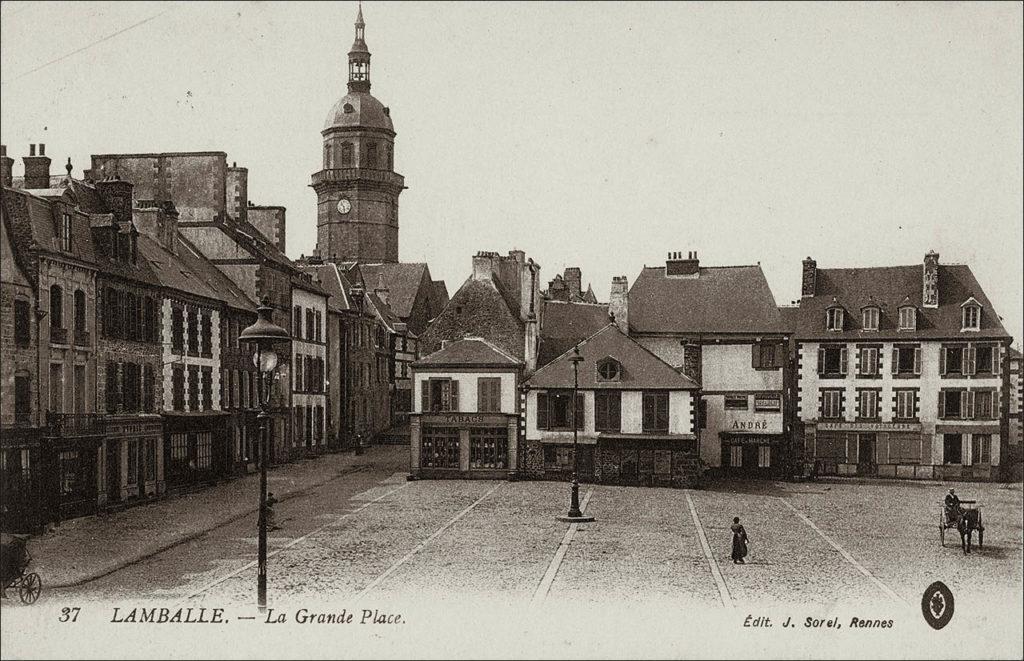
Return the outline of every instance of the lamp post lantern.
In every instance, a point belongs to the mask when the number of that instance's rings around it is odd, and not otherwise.
[[[591,522],[596,519],[592,516],[584,515],[581,510],[579,500],[578,463],[578,429],[583,420],[583,413],[577,405],[579,385],[578,376],[579,366],[584,360],[579,351],[578,344],[569,359],[572,364],[574,378],[572,403],[573,439],[573,472],[571,481],[569,510],[567,516],[557,517],[558,520],[576,523]]]
[[[253,361],[259,372],[258,389],[260,412],[257,417],[261,424],[259,509],[258,514],[258,565],[257,588],[258,605],[261,610],[266,609],[267,569],[267,471],[269,460],[270,428],[269,423],[271,416],[269,410],[270,392],[279,362],[279,355],[274,349],[280,345],[290,343],[291,338],[285,329],[273,323],[271,317],[273,310],[268,297],[264,297],[257,310],[258,320],[240,332],[238,340],[255,344],[256,350],[253,357]]]

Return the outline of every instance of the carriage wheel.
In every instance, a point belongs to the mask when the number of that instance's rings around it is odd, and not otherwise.
[[[38,574],[31,573],[24,576],[18,586],[19,597],[24,604],[29,605],[33,604],[38,598],[41,592],[42,583]]]
[[[944,513],[940,511],[940,519],[939,523],[940,539],[941,544],[944,548],[945,542],[944,538],[945,536],[945,520]]]

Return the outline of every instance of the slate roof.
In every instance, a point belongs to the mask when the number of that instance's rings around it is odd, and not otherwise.
[[[60,222],[59,213],[53,202],[57,199],[63,199],[73,207],[76,203],[74,197],[67,189],[59,189],[55,195],[44,198],[28,190],[4,188],[2,197],[4,212],[8,219],[11,240],[17,260],[31,280],[35,280],[38,273],[38,261],[40,252],[56,255],[66,255],[95,266],[98,255],[94,248],[90,216],[77,211],[71,212],[72,226],[71,252],[67,253],[60,249],[57,231]]]
[[[408,319],[411,315],[425,272],[428,276],[428,282],[432,282],[429,278],[428,264],[424,263],[383,263],[371,264],[359,263],[358,267],[363,279],[364,285],[369,292],[376,286],[381,276],[389,291],[389,303],[395,313],[402,319]]]
[[[433,289],[435,310],[432,312],[436,314],[442,310],[449,300],[449,294],[444,280],[433,280],[431,284]]]
[[[694,381],[665,362],[631,338],[621,332],[615,324],[610,323],[579,344],[580,353],[584,360],[579,366],[579,387],[583,389],[618,389],[622,390],[655,389],[693,390],[699,387]],[[557,388],[572,387],[574,381],[573,366],[569,358],[572,353],[571,349],[538,370],[527,381],[527,385],[536,388]],[[608,357],[615,358],[622,366],[620,379],[615,381],[599,381],[597,377],[597,362]]]
[[[665,276],[665,267],[645,267],[629,290],[628,311],[631,331],[642,333],[780,333],[784,331],[779,310],[760,266],[700,267],[698,277]]]
[[[799,339],[930,338],[1009,338],[994,308],[967,265],[938,265],[939,308],[922,308],[923,286],[923,264],[916,265],[860,268],[817,269],[815,296],[801,299],[794,334]],[[961,304],[973,296],[982,306],[980,331],[961,332],[962,320]],[[899,305],[913,304],[917,311],[917,331],[897,331]],[[861,307],[876,303],[881,309],[879,331],[865,331],[861,329]],[[834,300],[844,309],[844,331],[826,331],[826,310]]]
[[[482,338],[471,337],[458,340],[449,343],[443,348],[413,363],[413,367],[448,367],[452,366],[501,367],[520,367],[523,363],[490,342]]]
[[[570,303],[561,301],[546,300],[542,304],[541,322],[538,355],[538,366],[543,366],[556,358],[579,342],[591,336],[609,324],[609,312],[607,304]]]
[[[312,275],[317,282],[329,296],[328,306],[339,311],[348,311],[353,309],[353,305],[348,296],[348,291],[352,285],[348,277],[333,263],[326,263],[322,264],[297,264],[297,268]]]
[[[198,252],[196,248],[179,236],[178,253],[172,253],[165,249],[158,241],[141,233],[138,238],[138,247],[141,255],[150,262],[161,284],[165,287],[219,301],[231,307],[252,313],[256,308],[256,303],[249,299],[234,282]]]

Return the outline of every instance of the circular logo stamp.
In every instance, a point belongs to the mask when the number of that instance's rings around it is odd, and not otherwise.
[[[935,581],[925,591],[921,603],[922,612],[925,620],[932,628],[939,630],[945,627],[953,617],[954,611],[954,598],[952,593],[942,581]]]

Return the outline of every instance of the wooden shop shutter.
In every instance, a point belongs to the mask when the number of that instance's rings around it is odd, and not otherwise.
[[[538,429],[548,429],[548,394],[545,392],[538,392],[536,400],[537,402],[537,412],[536,416]]]
[[[970,343],[964,353],[964,374],[973,375],[976,373],[976,345]]]

